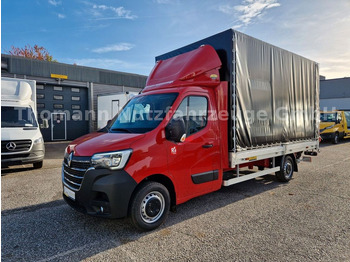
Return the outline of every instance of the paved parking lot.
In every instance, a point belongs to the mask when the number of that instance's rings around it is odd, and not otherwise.
[[[166,223],[156,231],[141,234],[129,224],[127,219],[117,220],[100,219],[86,216],[76,212],[64,203],[62,195],[60,167],[65,144],[48,144],[47,158],[42,169],[34,170],[30,167],[19,167],[2,170],[1,184],[2,194],[1,244],[3,261],[156,261],[315,261],[350,261],[350,142],[343,142],[337,145],[327,144],[322,146],[320,155],[313,158],[313,163],[303,163],[299,165],[300,172],[295,173],[293,180],[287,184],[276,182],[273,175],[228,187],[208,195],[194,199],[178,207],[177,213],[170,213]]]

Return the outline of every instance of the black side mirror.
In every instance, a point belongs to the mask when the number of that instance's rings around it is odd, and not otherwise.
[[[171,120],[166,127],[165,130],[166,139],[170,141],[179,142],[184,142],[186,137],[186,132],[185,123],[183,119],[184,118],[175,118]]]
[[[110,120],[112,119],[108,120],[106,126],[109,126],[111,124],[112,120]]]

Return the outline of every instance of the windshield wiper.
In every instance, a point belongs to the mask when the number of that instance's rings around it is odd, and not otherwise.
[[[130,130],[122,128],[115,128],[110,130],[115,131],[123,131],[128,133],[132,133]]]

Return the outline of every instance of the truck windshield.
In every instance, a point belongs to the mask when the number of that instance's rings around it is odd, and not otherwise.
[[[175,100],[178,94],[176,93],[167,93],[163,94],[147,95],[133,98],[123,109],[117,116],[114,122],[110,128],[110,132],[129,133],[145,133],[150,131],[157,127],[164,118]]]
[[[2,128],[15,127],[36,127],[38,126],[32,108],[28,107],[18,107],[2,106],[1,109],[1,126]]]
[[[337,117],[337,113],[322,113],[321,112],[320,117],[321,122],[336,122]]]

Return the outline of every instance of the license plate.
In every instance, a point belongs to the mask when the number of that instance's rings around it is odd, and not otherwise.
[[[71,190],[65,186],[64,187],[64,193],[65,195],[73,200],[75,200],[75,192]]]

